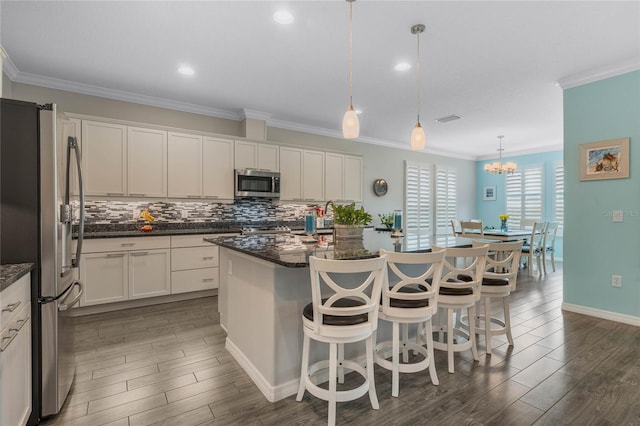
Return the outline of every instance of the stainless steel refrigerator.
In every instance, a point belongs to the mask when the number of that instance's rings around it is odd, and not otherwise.
[[[84,217],[84,197],[82,193],[82,175],[80,165],[80,153],[73,127],[69,121],[58,115],[54,104],[44,105],[0,98],[0,260],[1,264],[30,262],[35,264],[32,281],[33,410],[28,424],[37,424],[42,418],[57,414],[64,403],[74,380],[75,368],[72,349],[74,330],[70,310],[79,300],[84,287],[76,278],[82,244]],[[77,250],[72,253],[72,229],[74,213],[71,206],[76,206],[75,216],[79,219],[79,226]]]

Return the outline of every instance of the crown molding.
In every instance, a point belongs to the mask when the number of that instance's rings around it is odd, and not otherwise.
[[[15,81],[15,79],[19,72],[17,68],[12,60],[5,50],[0,46],[3,55],[2,64],[3,71],[5,72],[11,81]]]
[[[557,151],[562,151],[564,148],[562,143],[553,143],[550,144],[533,148],[519,150],[517,151],[509,151],[509,155],[503,155],[502,158],[503,160],[518,156],[543,153]],[[479,161],[496,160],[498,157],[494,154],[488,154],[475,157],[475,161]]]
[[[243,108],[240,113],[241,119],[255,119],[267,121],[272,117],[272,114],[270,113],[260,111],[244,108]]]
[[[630,72],[640,70],[640,58],[635,58],[623,62],[589,70],[568,76],[562,78],[558,80],[558,85],[564,90],[616,76]]]
[[[15,82],[45,87],[49,88],[122,101],[169,109],[238,121],[242,119],[239,113],[207,106],[182,102],[129,92],[80,83],[28,73],[20,72],[16,70],[13,78],[8,74],[11,80]]]

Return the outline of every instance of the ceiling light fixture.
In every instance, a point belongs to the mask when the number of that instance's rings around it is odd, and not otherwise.
[[[457,120],[461,118],[461,116],[456,114],[452,114],[447,116],[446,116],[435,119],[436,122],[445,123]]]
[[[517,164],[513,162],[502,163],[502,151],[504,150],[502,146],[502,139],[504,136],[500,135],[502,136],[498,136],[499,142],[499,146],[498,150],[499,154],[499,161],[491,164],[485,164],[484,169],[487,173],[500,174],[513,174],[517,168]]]
[[[280,24],[285,25],[291,24],[294,20],[294,19],[293,15],[289,12],[285,10],[281,10],[274,13],[273,16],[274,21]]]
[[[360,128],[359,121],[356,112],[353,107],[352,102],[352,8],[354,0],[346,0],[349,4],[349,106],[344,116],[342,125],[343,137],[351,139],[358,137]]]
[[[183,75],[190,76],[195,74],[195,72],[193,68],[189,66],[183,65],[178,68],[178,72]]]
[[[426,138],[424,130],[420,123],[420,34],[424,32],[425,26],[421,24],[418,24],[411,27],[411,33],[417,35],[417,54],[416,77],[417,103],[417,122],[411,134],[411,150],[423,150],[425,146]]]
[[[397,64],[396,64],[394,68],[397,71],[406,71],[412,68],[411,64],[410,64],[406,62],[401,62]]]

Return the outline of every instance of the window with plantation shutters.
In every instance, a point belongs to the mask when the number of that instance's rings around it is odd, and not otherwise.
[[[554,194],[553,221],[557,222],[559,226],[559,231],[562,229],[564,220],[564,166],[561,164],[556,164],[554,167],[554,171],[553,180],[554,178],[553,186]]]
[[[405,162],[405,203],[404,226],[407,233],[428,233],[431,229],[431,172],[429,166],[422,164],[409,162]]]
[[[450,169],[439,167],[436,169],[435,180],[435,223],[437,233],[450,232],[450,221],[456,219],[457,215],[457,199],[456,172],[454,169]]]
[[[519,226],[522,219],[531,219],[542,220],[544,212],[543,209],[543,167],[539,165],[523,167],[512,174],[506,174],[505,185],[505,195],[506,203],[505,210],[509,217],[508,222],[509,226]]]

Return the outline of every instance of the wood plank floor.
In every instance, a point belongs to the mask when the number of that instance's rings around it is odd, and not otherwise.
[[[541,279],[527,277],[526,270],[520,272],[518,290],[512,295],[511,307],[515,347],[509,347],[504,336],[493,338],[494,352],[491,356],[484,355],[484,339],[479,342],[481,361],[474,363],[469,353],[456,354],[456,374],[447,373],[446,354],[436,350],[436,364],[440,385],[432,385],[427,371],[401,375],[399,398],[391,398],[391,372],[376,366],[376,385],[381,410],[371,410],[367,395],[355,401],[338,404],[337,423],[354,425],[458,425],[463,424],[534,425],[640,425],[640,328],[562,311],[562,270]],[[306,393],[302,403],[292,397],[270,404],[224,348],[225,333],[219,324],[216,296],[202,299],[81,317],[78,321],[76,334],[77,376],[75,385],[60,415],[42,422],[47,425],[108,425],[117,426],[160,425],[269,425],[326,424],[327,404]]]

